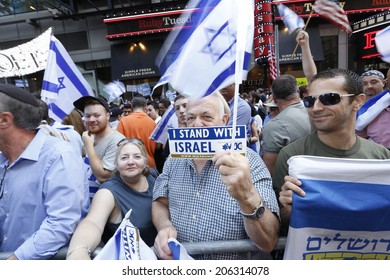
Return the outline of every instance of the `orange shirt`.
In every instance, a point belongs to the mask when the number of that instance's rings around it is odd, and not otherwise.
[[[151,167],[156,168],[156,164],[154,158],[154,151],[157,143],[150,139],[149,138],[153,131],[156,126],[155,122],[144,112],[133,112],[132,114],[121,119],[116,129],[121,133],[127,138],[138,138],[143,141],[148,155],[148,166]]]

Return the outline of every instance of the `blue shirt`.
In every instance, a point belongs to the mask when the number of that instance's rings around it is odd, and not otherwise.
[[[0,175],[3,179],[3,195],[0,199],[0,252],[14,252],[17,258],[22,260],[31,259],[47,259],[56,254],[59,248],[67,245],[80,219],[86,215],[89,207],[88,188],[87,179],[83,171],[83,163],[81,157],[75,153],[70,143],[46,134],[43,130],[39,130],[34,138],[16,161],[10,164],[4,154],[0,154]]]
[[[180,242],[191,242],[246,239],[249,238],[244,227],[243,217],[239,212],[240,208],[235,199],[227,192],[226,187],[221,180],[220,174],[211,160],[208,160],[201,173],[197,173],[196,168],[192,159],[170,158],[165,162],[163,171],[157,179],[155,183],[153,199],[155,200],[161,197],[167,197],[169,204],[169,210],[171,221],[177,232],[177,240]],[[247,149],[247,155],[250,165],[253,184],[259,193],[266,207],[272,212],[279,214],[279,209],[275,193],[273,189],[270,174],[260,156],[250,149]],[[247,254],[231,253],[226,254],[204,255],[193,256],[197,259],[247,259]]]
[[[248,128],[250,126],[251,114],[251,109],[249,105],[246,101],[239,97],[238,96],[237,116],[237,125],[244,125]],[[234,98],[228,102],[231,111],[231,115],[229,120],[228,125],[232,125],[233,123],[234,115]]]

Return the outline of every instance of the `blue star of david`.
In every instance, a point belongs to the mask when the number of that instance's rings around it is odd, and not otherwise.
[[[234,47],[236,43],[236,39],[235,34],[232,34],[229,29],[229,22],[227,21],[217,30],[209,28],[204,29],[206,37],[207,37],[208,41],[204,47],[203,46],[202,52],[210,54],[212,59],[214,63],[216,63],[223,58],[228,58],[233,57],[234,53]]]
[[[58,91],[59,91],[64,88],[66,88],[64,84],[63,84],[65,77],[59,77],[58,80],[59,84],[58,87]]]

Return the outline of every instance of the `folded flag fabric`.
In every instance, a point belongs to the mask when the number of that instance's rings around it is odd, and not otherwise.
[[[302,189],[306,192],[306,196],[302,197],[294,193],[290,223],[286,244],[284,259],[306,260],[313,259],[390,259],[390,253],[389,238],[390,234],[390,213],[389,209],[390,195],[390,160],[349,159],[331,158],[307,156],[295,156],[289,159],[289,174],[302,181]]]
[[[107,93],[109,97],[108,99],[108,103],[110,103],[120,98],[120,96],[124,94],[127,91],[123,82],[116,80],[118,81],[113,81],[107,84],[103,87],[103,90]]]
[[[377,49],[380,54],[383,61],[390,63],[390,43],[389,45],[390,39],[390,26],[389,26],[384,29],[378,32],[375,37],[375,44]]]
[[[292,34],[295,30],[299,29],[303,29],[305,25],[304,20],[295,13],[290,9],[284,5],[282,4],[278,4],[277,6],[279,14],[282,18],[282,20],[284,24],[288,29],[289,34]]]
[[[169,238],[168,241],[168,245],[171,250],[173,254],[173,259],[176,260],[194,260],[187,252],[187,251],[182,244],[180,244],[177,240],[173,238]]]
[[[371,98],[366,102],[364,103],[357,113],[356,128],[356,130],[360,131],[362,130],[370,124],[381,112],[390,105],[390,90],[386,90],[381,93]]]
[[[142,239],[137,228],[130,222],[130,217],[132,210],[131,208],[126,214],[116,232],[115,233],[96,256],[93,260],[158,260],[153,250],[149,247],[146,244]]]
[[[231,0],[227,1],[213,0],[190,0],[187,5],[187,12],[183,13],[173,31],[169,34],[156,59],[156,63],[163,74],[161,78],[154,88],[169,83],[175,91],[192,98],[200,98],[235,82],[235,75],[239,75],[240,81],[246,80],[253,43],[254,23],[254,7],[253,0]],[[240,73],[236,73],[236,62],[238,69],[241,69]]]
[[[163,115],[161,119],[158,123],[149,138],[156,142],[165,145],[168,139],[168,129],[173,128],[177,128],[178,126],[178,122],[177,117],[175,113],[173,105],[170,105],[166,111]]]

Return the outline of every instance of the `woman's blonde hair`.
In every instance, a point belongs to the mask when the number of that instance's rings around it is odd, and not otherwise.
[[[118,159],[121,151],[124,146],[128,144],[132,144],[138,147],[141,152],[141,155],[144,157],[146,165],[142,173],[145,177],[146,176],[150,174],[150,169],[147,164],[148,164],[148,161],[147,152],[144,144],[143,141],[137,138],[125,138],[120,141],[117,143],[118,148],[116,152],[115,159],[115,163],[117,167],[117,165]]]

